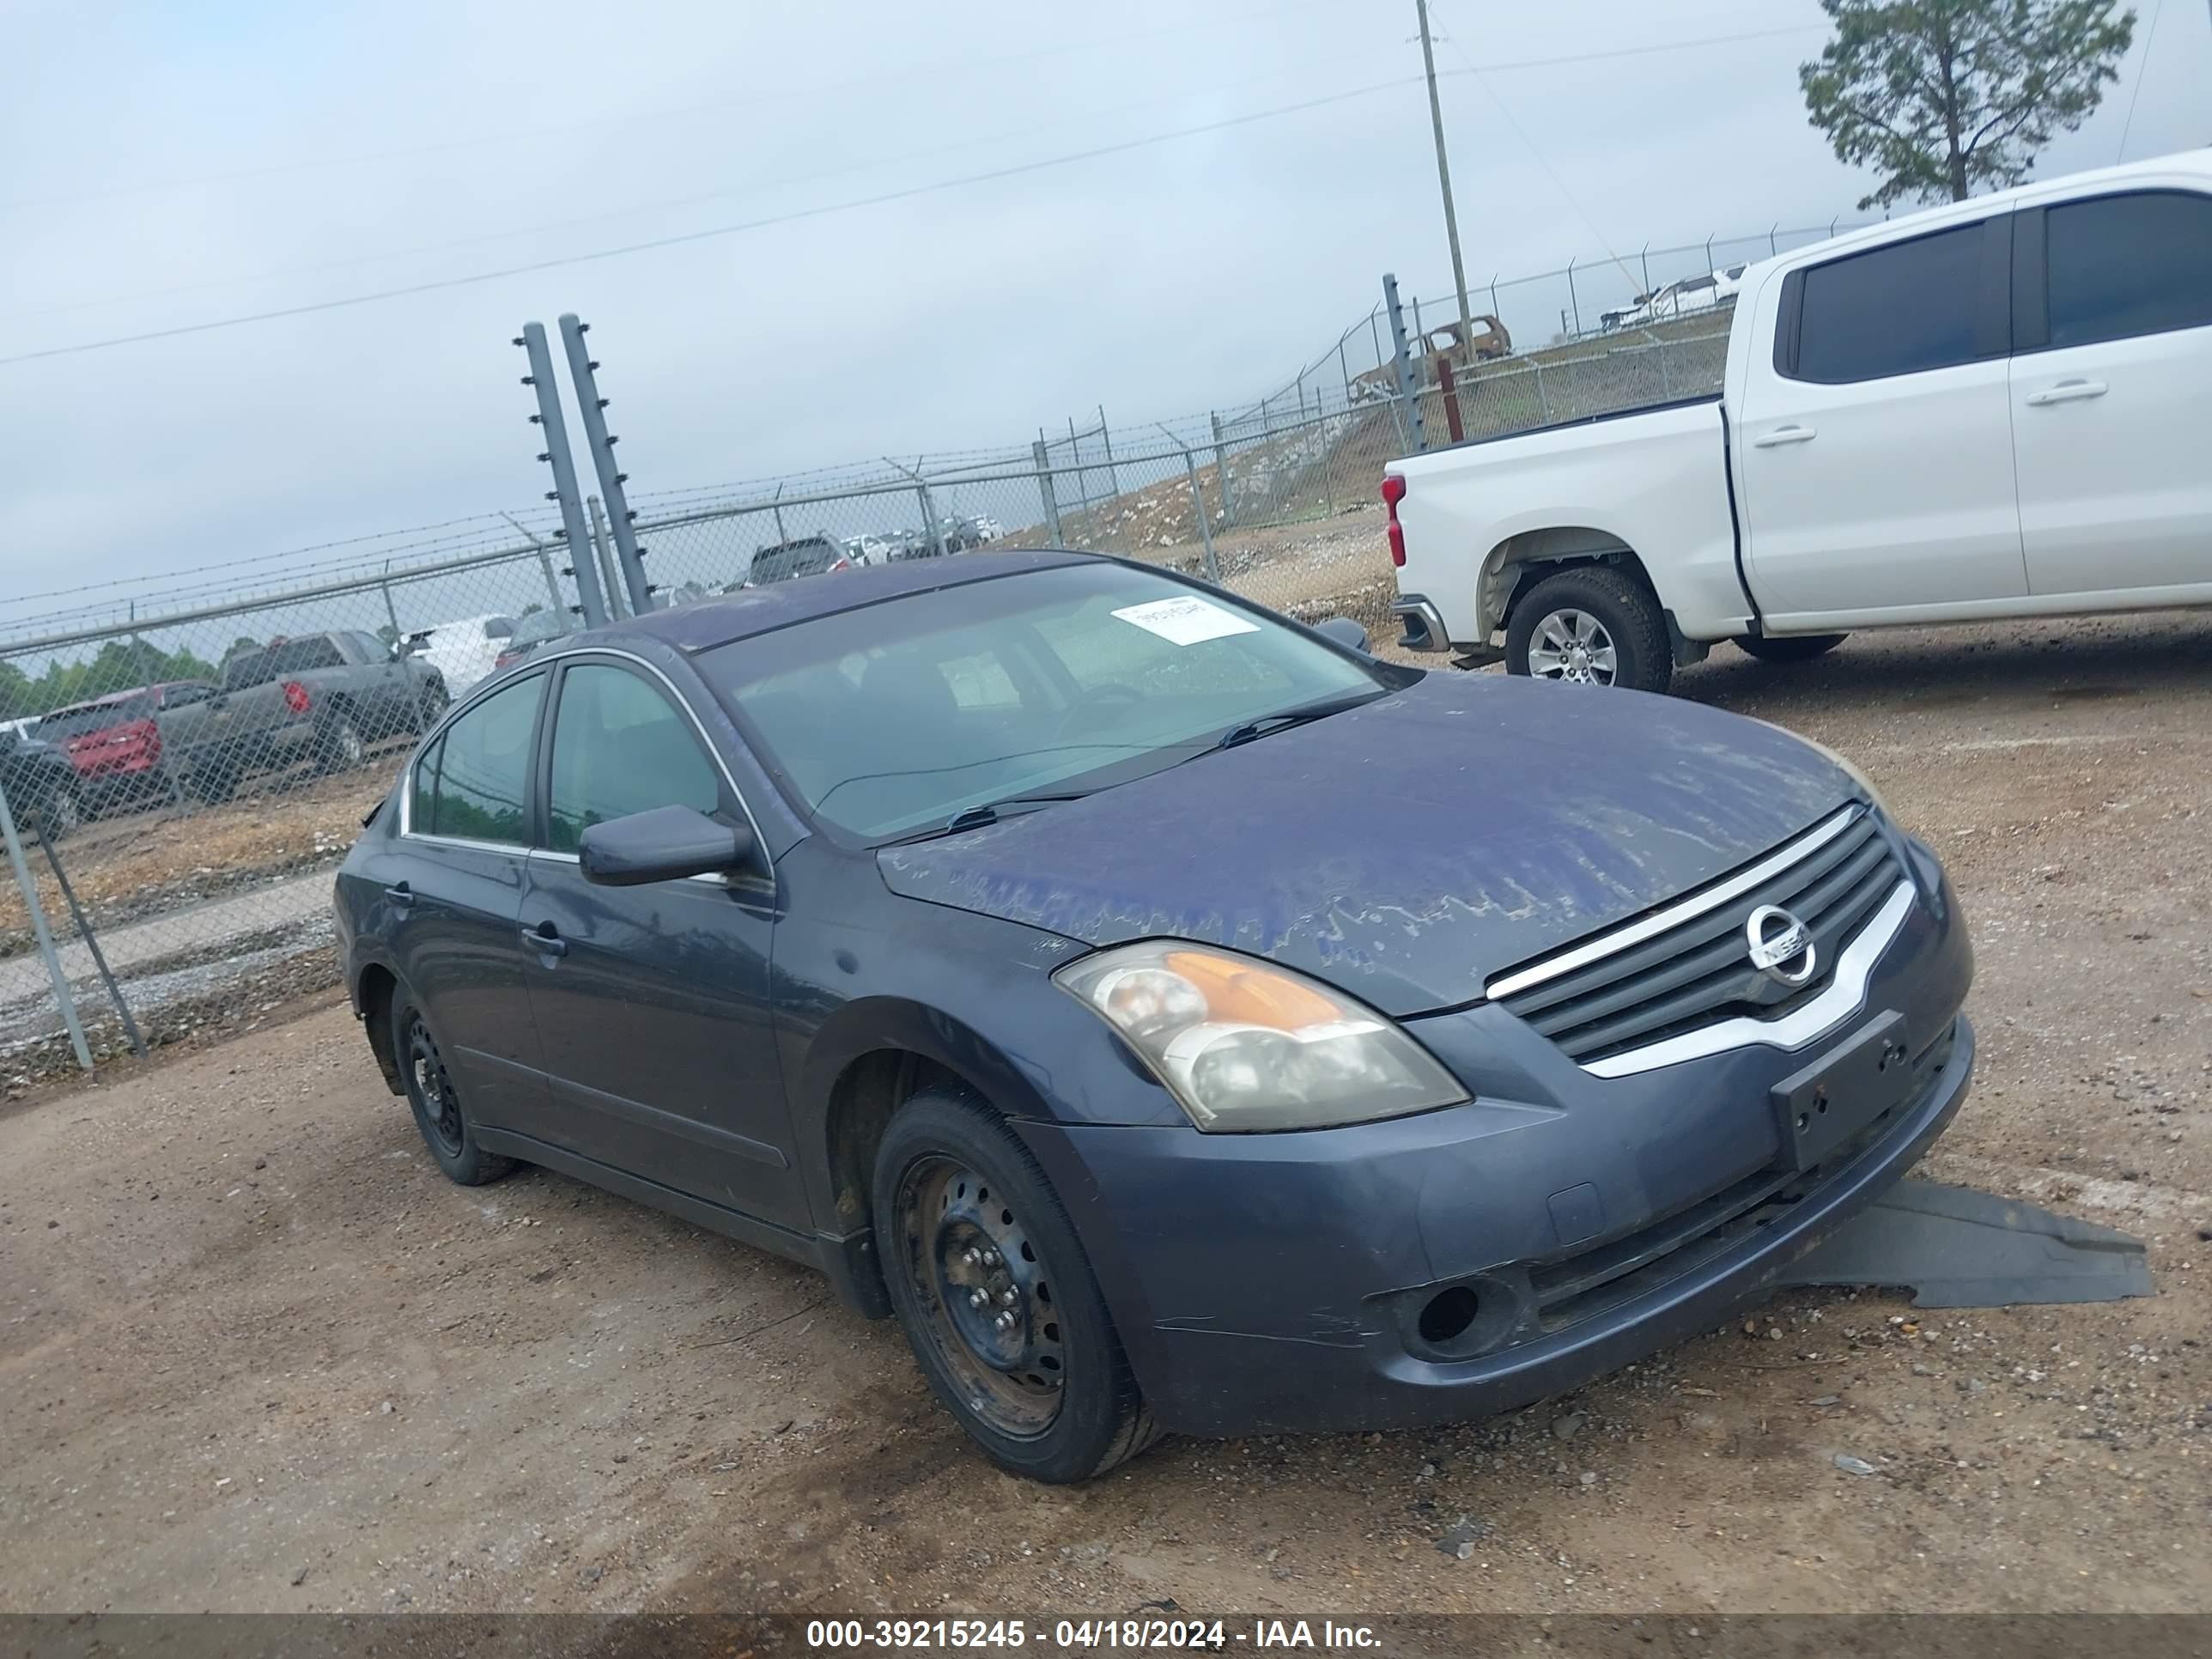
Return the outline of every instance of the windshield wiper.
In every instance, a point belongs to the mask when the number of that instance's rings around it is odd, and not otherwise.
[[[1080,799],[1092,792],[1088,789],[1018,794],[960,810],[939,825],[918,830],[877,844],[880,846],[897,846],[945,836],[995,823],[1007,812],[1022,810],[1036,810],[1052,804]]]
[[[1229,749],[1264,736],[1355,708],[1386,694],[1381,691],[1370,690],[1321,700],[1258,718],[1230,728],[1212,745],[1214,751]]]

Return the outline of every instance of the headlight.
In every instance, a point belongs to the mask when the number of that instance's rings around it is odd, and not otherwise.
[[[1863,793],[1870,804],[1886,817],[1894,819],[1881,793],[1863,770],[1849,758],[1822,743],[1771,721],[1758,720],[1759,723],[1779,732],[1813,750],[1847,775]]]
[[[1404,1031],[1365,1006],[1303,975],[1234,953],[1178,941],[1147,941],[1097,952],[1058,971],[1054,981],[1099,1012],[1137,1050],[1202,1132],[1246,1133],[1331,1127],[1393,1117],[1464,1103],[1467,1091]]]

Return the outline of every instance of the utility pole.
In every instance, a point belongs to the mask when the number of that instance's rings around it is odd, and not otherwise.
[[[1416,0],[1440,187],[1456,292],[1462,346],[1472,342],[1473,334],[1468,291],[1450,181],[1431,40],[1427,0]]]

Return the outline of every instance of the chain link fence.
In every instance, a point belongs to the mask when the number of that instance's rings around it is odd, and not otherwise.
[[[616,611],[626,610],[605,516],[592,500],[586,521],[593,544],[573,553],[553,512],[483,517],[288,556],[281,586],[251,557],[191,574],[156,597],[116,600],[82,589],[41,614],[0,624],[0,783],[16,826],[17,880],[0,884],[0,1073],[15,1081],[71,1061],[70,1000],[90,1059],[251,1023],[300,993],[336,983],[330,878],[424,725],[481,680],[582,625],[574,566],[589,559]],[[1103,410],[1021,447],[862,464],[763,482],[635,496],[634,520],[654,605],[697,604],[746,585],[860,564],[1051,544],[1118,554],[1208,578],[1306,621],[1346,613],[1384,638],[1394,589],[1376,495],[1383,465],[1413,447],[1413,412],[1401,398],[1381,312],[1358,322],[1279,392],[1238,410],[1116,428]],[[1540,298],[1566,294],[1555,341],[1482,361],[1419,349],[1457,318],[1409,306],[1409,370],[1428,444],[1476,440],[1719,390],[1727,348],[1728,298],[1662,317],[1577,319],[1577,308],[1620,298],[1649,307],[1672,270],[1708,271],[1744,244],[1710,242],[1606,267],[1621,295],[1574,269],[1486,289],[1520,329]],[[1758,254],[1820,233],[1777,231],[1756,240]]]

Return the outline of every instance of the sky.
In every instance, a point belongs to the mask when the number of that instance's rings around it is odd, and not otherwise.
[[[0,623],[79,602],[52,596],[94,582],[111,596],[175,589],[197,568],[253,557],[256,583],[332,557],[286,550],[496,510],[544,511],[519,326],[572,310],[586,319],[633,493],[683,490],[895,455],[1006,447],[1103,406],[1117,428],[1238,404],[1273,390],[1374,304],[1384,269],[1427,300],[1450,291],[1412,0],[1126,0],[1113,7],[848,0],[832,7],[696,0],[380,0],[375,6],[216,0],[179,5],[9,0],[0,24]],[[1656,248],[1844,217],[1869,187],[1805,122],[1795,70],[1826,38],[1814,0],[1553,0],[1542,7],[1433,0],[1445,122],[1470,280],[1596,263]],[[2101,112],[2042,159],[2046,175],[2212,141],[2212,32],[2204,0],[2141,0],[2136,45]],[[670,246],[97,349],[26,355],[428,284],[683,236]]]

